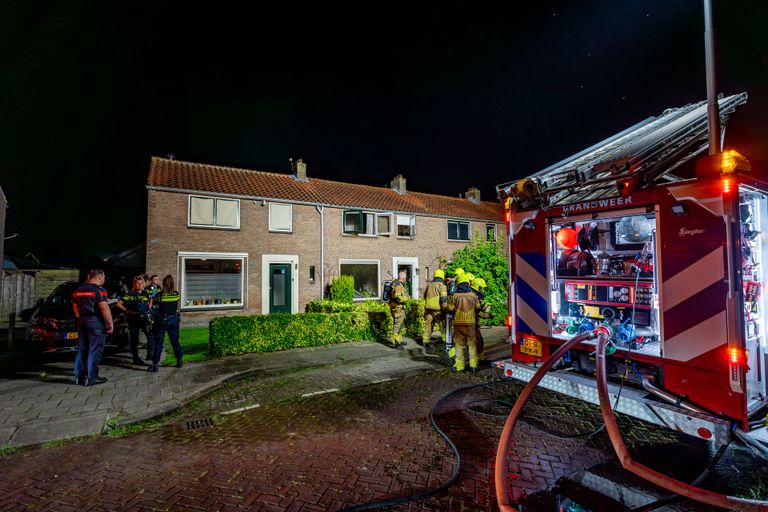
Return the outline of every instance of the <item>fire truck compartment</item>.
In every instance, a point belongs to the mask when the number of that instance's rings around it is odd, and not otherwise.
[[[656,213],[639,213],[635,211],[603,213],[582,218],[554,218],[549,221],[550,289],[551,318],[550,335],[557,339],[570,339],[581,332],[594,329],[597,324],[609,324],[614,330],[613,341],[617,348],[653,356],[661,356],[658,290],[655,271],[656,255]]]

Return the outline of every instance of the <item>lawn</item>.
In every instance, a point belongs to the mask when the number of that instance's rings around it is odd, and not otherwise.
[[[209,330],[207,326],[205,327],[189,327],[180,329],[180,341],[183,352],[183,362],[199,362],[209,360],[215,357],[210,354],[209,335]],[[167,356],[162,364],[164,366],[175,365],[176,361],[175,357],[169,341],[166,334],[165,341],[165,345],[167,352]]]

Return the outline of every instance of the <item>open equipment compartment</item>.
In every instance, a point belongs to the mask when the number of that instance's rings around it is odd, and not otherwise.
[[[550,334],[553,338],[568,339],[583,332],[593,330],[598,324],[608,324],[614,329],[613,341],[617,349],[627,349],[654,356],[661,356],[657,283],[654,268],[656,260],[656,212],[623,211],[603,213],[585,218],[549,218],[549,250],[551,322]]]

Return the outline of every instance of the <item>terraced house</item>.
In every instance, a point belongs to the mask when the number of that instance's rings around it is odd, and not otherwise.
[[[381,297],[383,282],[401,271],[407,272],[409,291],[419,297],[442,257],[449,258],[455,250],[464,247],[475,234],[484,238],[506,240],[503,209],[498,202],[481,202],[479,189],[470,188],[464,197],[449,197],[408,191],[402,175],[392,180],[390,187],[376,187],[318,179],[308,176],[306,164],[298,160],[293,174],[256,171],[153,157],[148,180],[147,268],[150,273],[175,275],[187,323],[206,322],[213,314],[301,313],[308,302],[322,297],[325,286],[337,275],[354,275],[356,301]]]

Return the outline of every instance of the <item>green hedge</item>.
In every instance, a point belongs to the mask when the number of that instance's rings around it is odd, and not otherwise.
[[[305,308],[305,312],[310,313],[331,313],[350,312],[358,309],[358,304],[346,303],[328,300],[315,300],[307,304]]]
[[[332,280],[329,291],[328,298],[332,301],[351,304],[353,303],[355,291],[354,276],[340,275]]]
[[[372,340],[373,336],[368,312],[358,310],[344,313],[305,313],[295,314],[281,313],[266,315],[219,317],[210,320],[210,334],[211,352],[219,356],[261,352],[269,352],[300,347],[322,346],[349,341]]]
[[[414,338],[420,337],[423,335],[424,327],[424,299],[409,299],[405,305],[405,313],[406,315],[404,325],[405,331],[404,335]]]

